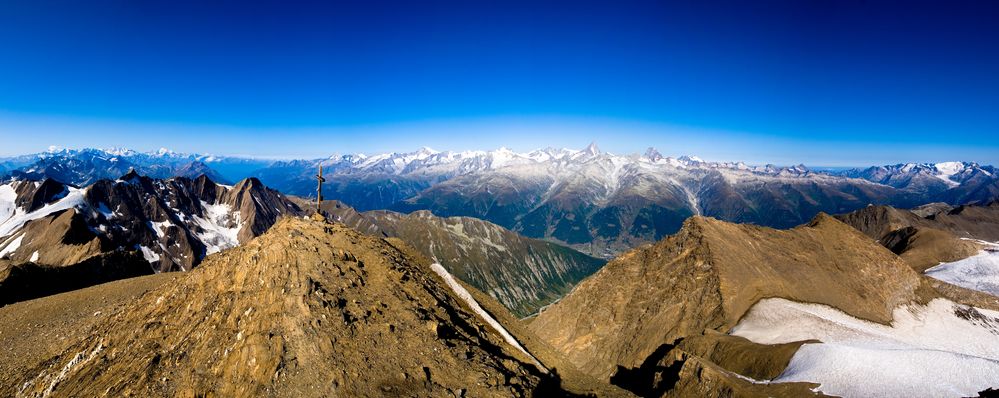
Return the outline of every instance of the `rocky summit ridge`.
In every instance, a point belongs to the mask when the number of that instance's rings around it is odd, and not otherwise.
[[[497,319],[510,320],[497,304],[483,302],[484,311],[467,301],[470,294],[477,300],[489,300],[479,292],[462,294],[431,269],[431,264],[402,243],[366,236],[342,225],[285,217],[259,238],[210,258],[197,268],[138,297],[89,331],[81,331],[61,354],[15,375],[6,375],[0,395],[28,397],[67,396],[202,396],[207,393],[223,396],[476,396],[549,396],[572,395],[563,389],[559,374],[572,374],[572,369],[554,367],[547,356],[533,354],[534,343],[525,338],[518,349],[482,314],[497,313]],[[518,336],[518,326],[508,333]]]

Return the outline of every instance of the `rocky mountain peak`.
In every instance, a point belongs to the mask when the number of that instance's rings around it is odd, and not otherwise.
[[[258,190],[264,188],[265,186],[260,180],[254,177],[249,177],[237,183],[233,188],[236,191],[254,190]]]
[[[147,261],[144,267],[145,272],[189,270],[200,263],[205,256],[243,243],[264,232],[281,217],[286,215],[299,216],[302,210],[278,192],[267,188],[257,179],[248,179],[233,189],[218,185],[205,175],[193,180],[181,177],[164,180],[145,177],[133,170],[118,180],[100,180],[84,188],[67,186],[54,180],[36,181],[20,181],[0,186],[1,191],[13,191],[0,196],[0,244],[8,249],[5,256],[15,262],[39,261],[43,265],[53,267],[73,266],[83,260],[114,250],[139,251]],[[70,235],[78,235],[81,229],[100,244],[66,250],[77,254],[63,256],[35,255],[35,251],[58,252],[62,246],[54,242],[68,242]],[[70,210],[85,228],[69,228],[70,223],[56,222],[65,210]],[[26,242],[19,247],[4,243],[16,239]],[[45,247],[36,247],[41,242],[48,242]]]
[[[69,192],[66,185],[53,179],[47,178],[41,181],[19,181],[15,183],[16,206],[28,212],[32,212],[65,196]]]
[[[644,154],[644,155],[647,159],[653,162],[656,162],[663,159],[664,157],[659,151],[652,147],[648,147]]]
[[[366,237],[344,226],[288,218],[253,242],[209,259],[204,266],[171,283],[152,290],[84,334],[67,337],[75,341],[58,356],[18,375],[16,395],[28,396],[54,394],[68,396],[123,395],[158,396],[175,394],[194,395],[210,392],[228,396],[305,396],[376,396],[406,394],[421,396],[551,396],[560,392],[552,374],[521,346],[511,344],[502,325],[472,304],[482,294],[469,295],[462,286],[432,270],[431,264],[381,239]]]
[[[704,163],[704,160],[696,156],[686,155],[684,155],[678,158],[682,162],[694,164]]]
[[[708,329],[724,332],[735,325],[754,303],[766,297],[784,297],[795,301],[827,304],[859,318],[885,323],[890,322],[893,308],[917,299],[916,290],[920,284],[919,276],[903,261],[873,240],[827,215],[818,215],[812,223],[787,230],[724,222],[706,217],[690,217],[680,231],[655,244],[635,249],[611,261],[600,271],[580,284],[568,295],[542,312],[529,326],[540,336],[568,354],[571,361],[594,376],[603,379],[610,377],[616,367],[637,368],[663,344],[671,344],[680,338],[699,335]]]
[[[119,180],[124,181],[130,183],[136,183],[140,181],[142,177],[134,168],[130,168],[128,172],[119,178]]]

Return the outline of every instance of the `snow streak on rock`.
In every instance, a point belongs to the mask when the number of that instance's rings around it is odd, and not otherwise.
[[[206,255],[216,253],[226,249],[234,247],[239,244],[238,235],[242,226],[240,213],[232,211],[229,206],[223,203],[215,204],[208,204],[202,200],[201,204],[205,211],[206,219],[198,216],[193,216],[193,220],[203,231],[195,235],[206,245]]]
[[[524,354],[531,359],[534,364],[540,369],[545,370],[546,368],[517,341],[503,326],[484,310],[466,289],[440,264],[435,262],[431,266],[432,270],[440,276],[455,293],[458,296],[463,299],[466,303],[473,311],[477,315],[496,330],[504,339],[510,345]]]

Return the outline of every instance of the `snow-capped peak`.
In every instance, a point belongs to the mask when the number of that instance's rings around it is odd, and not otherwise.
[[[600,150],[597,146],[595,142],[591,142],[582,152],[587,154],[590,155],[598,155],[602,152]]]
[[[113,156],[133,156],[138,153],[133,150],[122,147],[112,147],[110,148],[100,149],[107,154]]]
[[[965,170],[965,164],[962,162],[942,162],[932,165],[936,170],[936,177],[948,184],[953,186],[956,185],[960,185],[960,183],[952,179],[953,176]]]
[[[962,162],[951,161],[953,162],[943,162],[934,164],[934,166],[938,172],[943,175],[953,175],[959,173],[965,169],[965,164]]]
[[[425,155],[434,155],[440,153],[440,152],[429,147],[426,146],[422,146],[416,153],[418,154]]]
[[[706,162],[702,159],[696,156],[692,156],[684,155],[679,158],[679,160],[688,163],[704,163]]]

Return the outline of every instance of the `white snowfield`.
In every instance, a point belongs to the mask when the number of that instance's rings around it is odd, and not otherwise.
[[[942,162],[934,165],[934,167],[937,171],[936,177],[952,186],[960,185],[960,183],[951,179],[955,175],[964,171],[966,167],[964,163],[960,162]]]
[[[958,397],[977,396],[979,391],[999,386],[999,312],[960,305],[945,299],[935,299],[925,306],[912,305],[897,308],[893,314],[894,321],[888,326],[855,318],[831,307],[773,298],[758,302],[730,333],[763,344],[774,344],[813,339],[823,342],[802,345],[783,373],[771,382],[813,382],[821,384],[817,390],[827,394],[846,397]]]
[[[11,184],[0,186],[0,237],[8,236],[18,230],[25,224],[31,221],[42,218],[59,211],[77,207],[84,206],[86,189],[79,189],[70,187],[63,197],[54,202],[32,212],[27,212],[15,205],[16,195]]]
[[[502,336],[507,343],[524,354],[531,359],[534,364],[542,371],[548,370],[532,355],[525,349],[520,344],[506,329],[487,312],[483,309],[466,289],[440,264],[435,262],[431,266],[432,270],[440,276],[452,290],[458,296],[471,308],[473,312],[481,318]]]
[[[936,279],[962,287],[994,295],[999,297],[999,244],[978,241],[986,246],[986,249],[976,255],[958,261],[947,263],[942,263],[925,271],[926,275]]]

